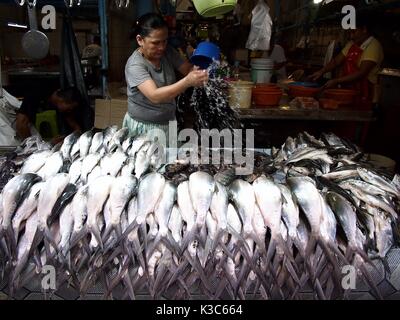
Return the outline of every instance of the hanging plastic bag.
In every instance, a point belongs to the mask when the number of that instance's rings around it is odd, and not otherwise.
[[[16,111],[21,107],[21,102],[9,93],[3,88],[3,97],[0,98],[0,146],[14,146],[19,145],[20,141],[16,138],[15,123],[16,115]]]
[[[270,50],[270,42],[272,30],[272,26],[273,22],[269,14],[270,9],[264,0],[259,0],[252,12],[251,30],[246,44],[246,48],[250,50]]]

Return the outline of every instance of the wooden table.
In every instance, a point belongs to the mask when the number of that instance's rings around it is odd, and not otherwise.
[[[298,123],[303,121],[306,122],[323,122],[327,121],[332,123],[335,122],[344,122],[355,123],[355,135],[353,138],[355,142],[361,145],[364,145],[366,141],[366,137],[368,130],[369,124],[377,119],[376,118],[372,110],[366,110],[350,108],[341,108],[336,110],[316,109],[305,109],[291,108],[286,105],[281,106],[265,108],[241,109],[236,109],[241,120],[245,123],[247,128],[254,126],[257,123],[262,123],[266,121],[289,121]]]
[[[344,109],[333,110],[319,109],[314,110],[306,109],[298,109],[282,107],[273,107],[272,108],[236,109],[239,115],[240,119],[245,120],[298,120],[331,121],[344,121],[367,122],[371,122],[375,120],[373,111],[366,110]]]

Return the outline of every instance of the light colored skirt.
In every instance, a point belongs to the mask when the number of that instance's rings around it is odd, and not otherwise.
[[[159,135],[156,133],[160,133],[160,129],[163,133],[164,132],[166,140],[166,144],[168,144],[169,130],[169,124],[163,125],[139,121],[134,119],[127,113],[126,114],[123,121],[122,127],[128,128],[131,136],[146,135],[153,140]]]

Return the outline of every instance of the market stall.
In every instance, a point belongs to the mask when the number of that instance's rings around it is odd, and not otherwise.
[[[10,113],[19,120],[8,122],[18,139],[21,114],[34,113],[32,127],[40,127],[38,120],[54,125],[59,115],[73,128],[62,137],[30,135],[16,146],[0,146],[0,299],[136,299],[279,300],[398,299],[400,287],[400,178],[394,157],[382,144],[377,155],[371,138],[383,120],[380,106],[396,106],[397,84],[386,84],[379,104],[359,87],[347,88],[348,83],[367,83],[383,63],[380,58],[372,65],[352,61],[345,76],[329,68],[344,61],[323,63],[325,45],[310,41],[311,26],[331,28],[338,20],[329,13],[340,11],[337,5],[307,3],[294,10],[292,1],[86,1],[53,1],[58,11],[66,8],[60,29],[48,33],[50,50],[61,60],[24,59],[9,36],[2,32],[0,42],[8,46],[1,56],[7,72],[7,89],[15,95],[12,106],[0,92],[2,116]],[[294,39],[296,59],[272,58],[277,30]],[[40,108],[32,112],[39,100],[28,100],[25,91],[40,91],[59,81],[61,88],[44,99],[53,117]],[[36,2],[12,1],[7,7],[22,5],[24,12],[16,10],[13,18],[27,17],[25,5],[30,13]],[[395,5],[361,8],[360,11],[391,10]],[[75,113],[82,104],[93,109],[95,119],[90,119],[90,112]],[[361,47],[373,43],[364,27]],[[379,76],[397,75],[394,64]],[[361,60],[362,53],[350,45],[348,51]],[[289,12],[296,12],[296,26],[291,28],[294,19]],[[321,79],[328,72],[332,72],[331,79]],[[59,53],[54,47],[55,42],[61,43]],[[100,42],[93,43],[94,36],[100,36]],[[85,126],[80,125],[84,117],[88,117]]]

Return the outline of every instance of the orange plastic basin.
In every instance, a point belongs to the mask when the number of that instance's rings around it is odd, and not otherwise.
[[[357,96],[357,92],[355,90],[345,89],[328,89],[324,91],[324,97],[328,99],[336,100],[339,104],[351,104],[353,103],[356,96]]]
[[[307,87],[296,85],[289,85],[289,95],[293,97],[313,97],[321,90],[318,88]]]
[[[253,103],[258,107],[275,106],[279,105],[279,103],[281,99],[283,94],[282,90],[277,87],[265,88],[255,87],[257,88],[253,88],[252,97]]]

